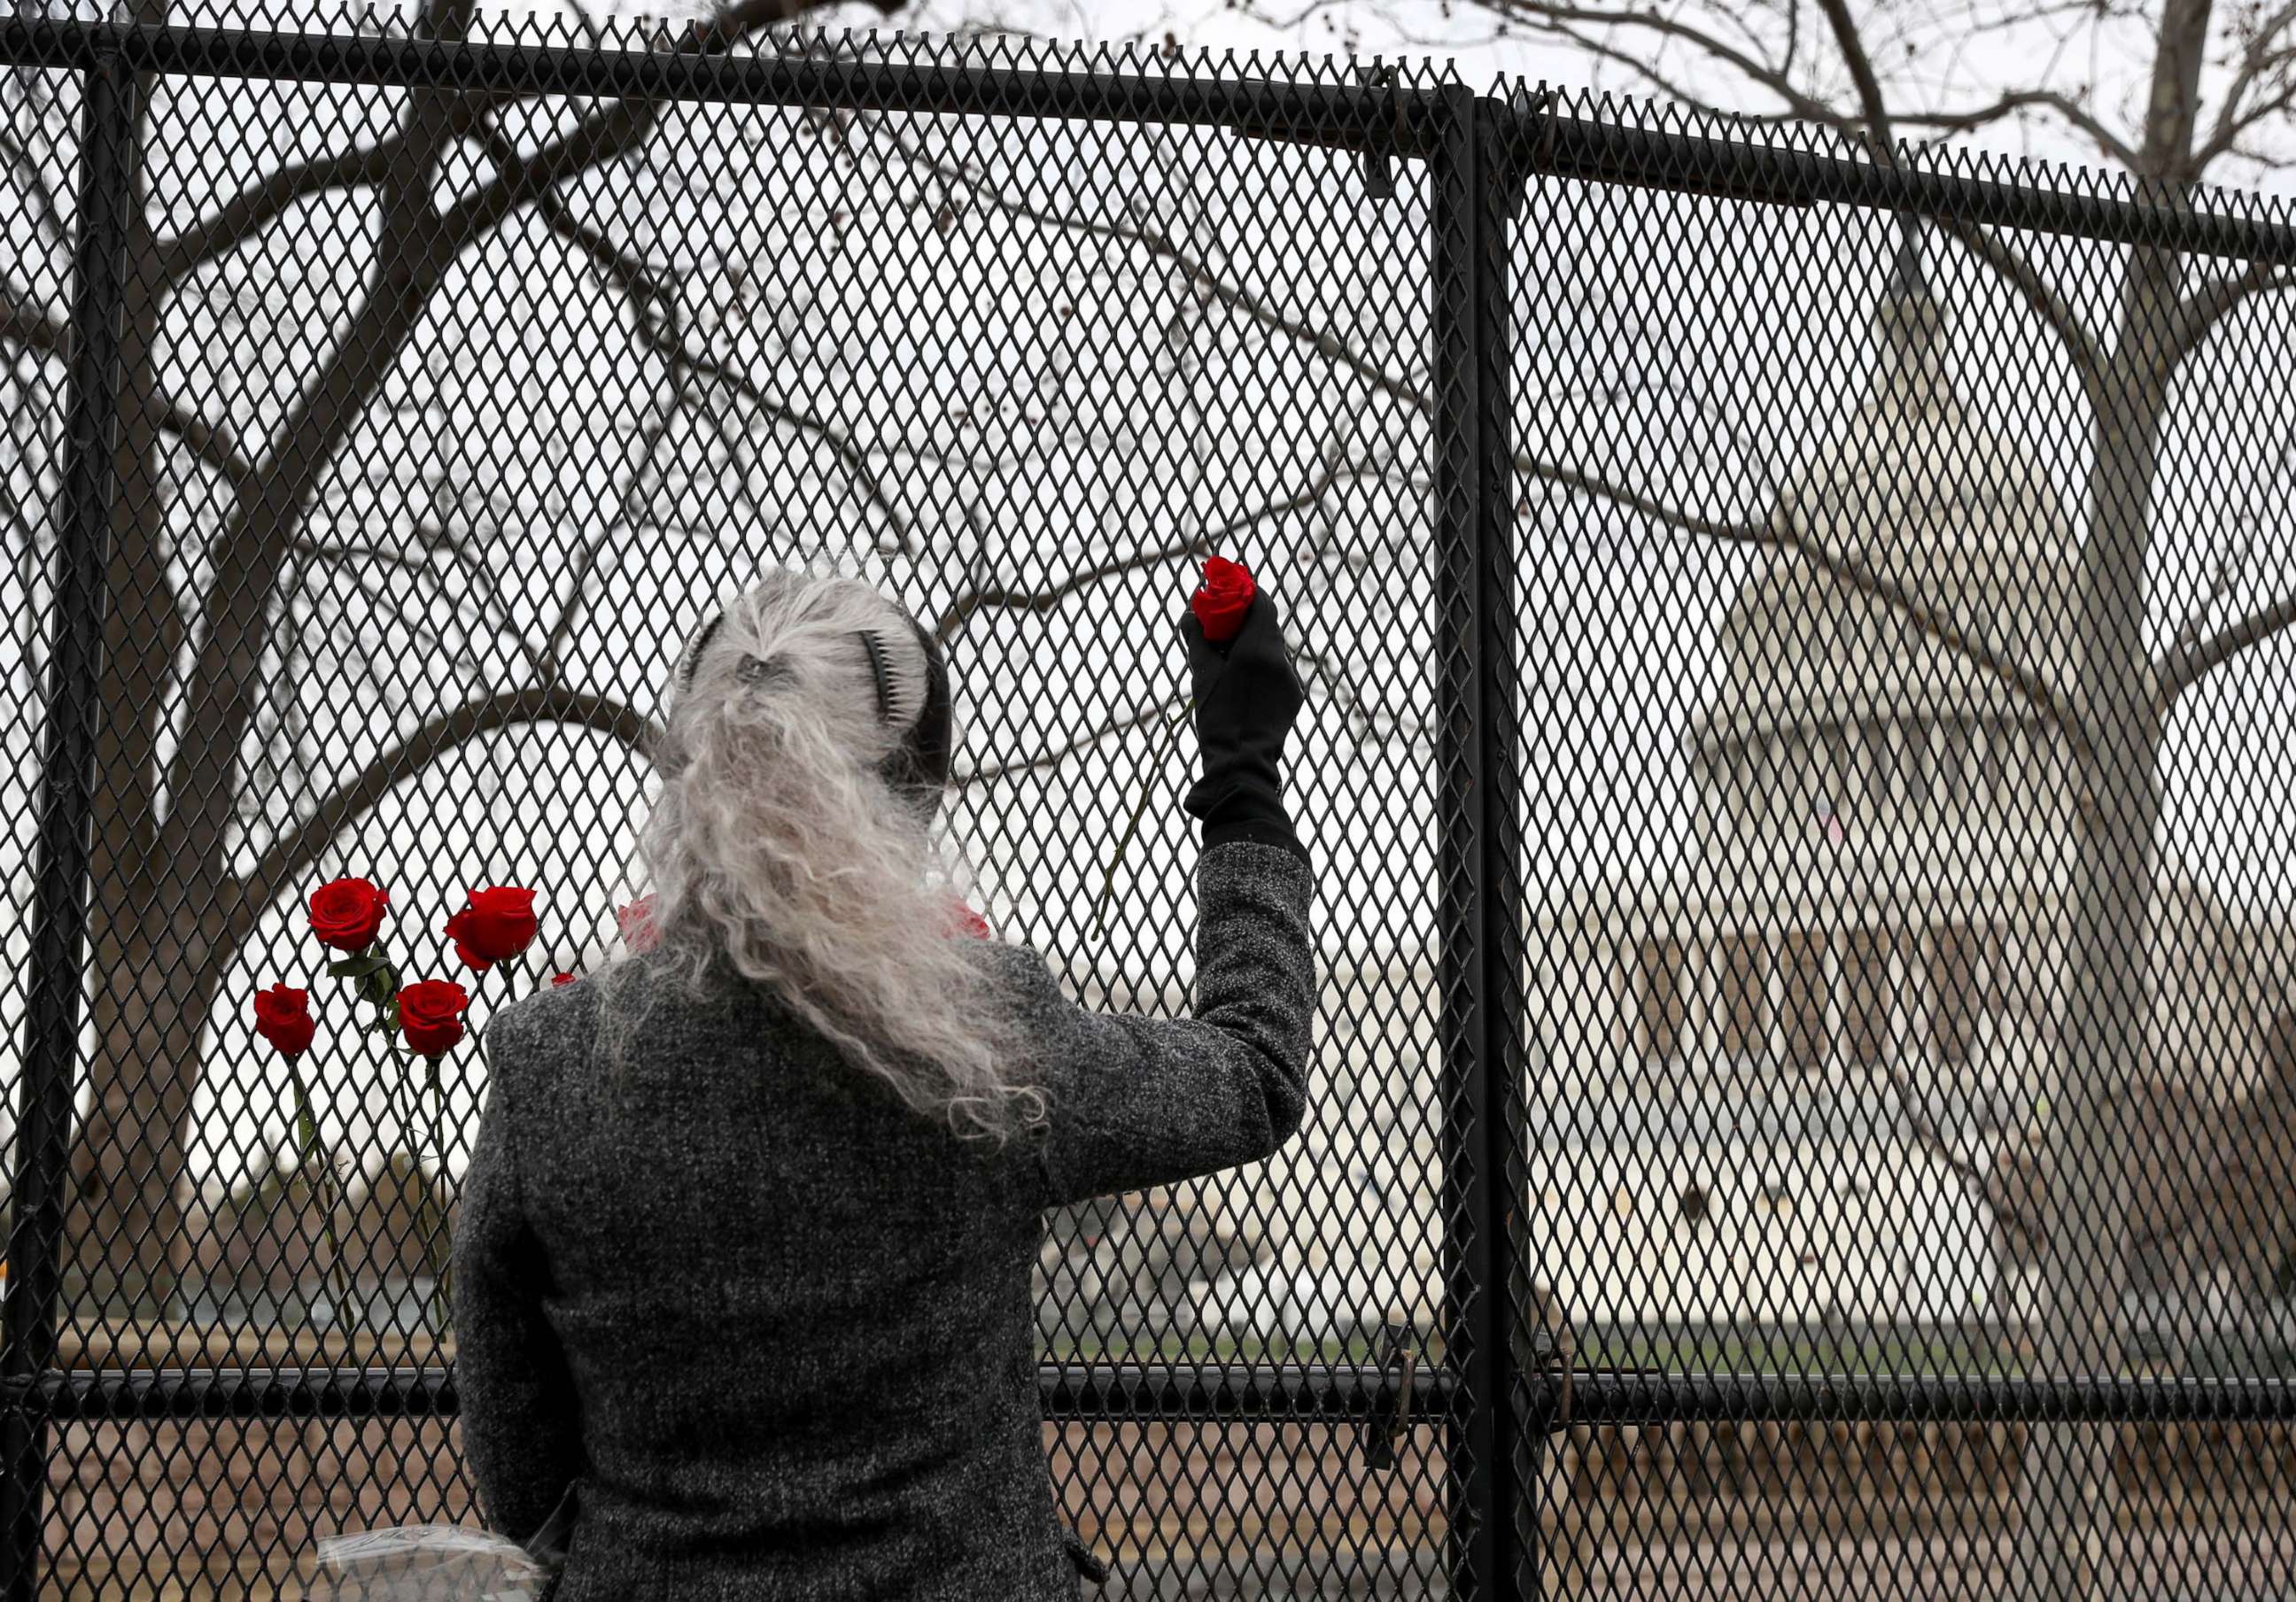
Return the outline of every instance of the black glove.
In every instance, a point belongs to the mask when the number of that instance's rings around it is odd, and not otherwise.
[[[1187,648],[1202,773],[1184,799],[1186,810],[1203,823],[1203,846],[1245,838],[1279,846],[1308,860],[1283,805],[1279,771],[1285,739],[1304,703],[1304,691],[1283,643],[1275,603],[1264,591],[1254,595],[1237,635],[1224,644],[1211,643],[1192,611],[1180,623]]]

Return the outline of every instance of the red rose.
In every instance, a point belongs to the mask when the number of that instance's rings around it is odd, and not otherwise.
[[[257,993],[253,1003],[257,1033],[291,1060],[300,1056],[312,1044],[316,1026],[308,1010],[308,991],[276,984]]]
[[[992,931],[984,916],[962,901],[953,903],[951,920],[951,933],[967,935],[980,938],[991,938]]]
[[[363,951],[374,941],[388,908],[388,893],[365,879],[347,878],[332,881],[317,889],[309,899],[309,923],[314,933],[324,944],[352,953]]]
[[[406,985],[397,993],[399,1020],[409,1046],[419,1054],[436,1058],[462,1040],[465,1030],[463,1015],[470,1000],[463,986],[451,981],[428,980]]]
[[[551,982],[553,987],[560,987],[578,982],[578,976],[570,972],[559,972],[553,977]]]
[[[459,958],[474,971],[485,971],[492,963],[521,955],[536,936],[539,924],[532,908],[536,892],[525,888],[498,887],[467,893],[465,908],[448,919],[442,930],[454,943]]]
[[[617,909],[618,925],[626,945],[634,952],[649,950],[658,943],[659,934],[653,924],[654,896],[647,894],[630,904]]]
[[[1189,603],[1209,642],[1220,644],[1233,640],[1240,631],[1257,590],[1250,572],[1241,564],[1213,555],[1205,563],[1203,581]]]

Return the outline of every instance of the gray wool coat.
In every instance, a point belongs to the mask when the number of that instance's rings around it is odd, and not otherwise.
[[[614,1077],[593,1062],[598,987],[578,983],[506,1005],[488,1028],[493,1076],[454,1241],[457,1371],[465,1451],[491,1527],[527,1540],[572,1489],[576,1516],[556,1602],[966,1599],[1072,1602],[1096,1564],[1060,1516],[1042,1451],[1030,1282],[1048,1207],[1198,1176],[1270,1156],[1301,1124],[1315,999],[1308,865],[1277,846],[1228,839],[1201,854],[1193,1017],[1168,1021],[1095,1013],[1070,1002],[1037,952],[988,941],[981,952],[1031,1020],[1052,1109],[1047,1128],[994,1153],[911,1111],[876,1077],[851,1067],[759,988],[652,1009],[649,1052]]]

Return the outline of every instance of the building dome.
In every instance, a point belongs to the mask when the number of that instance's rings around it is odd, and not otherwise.
[[[1881,347],[1873,393],[1784,485],[1772,517],[1800,543],[1845,555],[1943,610],[1996,648],[2037,666],[2052,682],[2070,690],[2075,664],[2076,536],[2041,462],[1997,420],[1972,414],[1944,371],[1950,318],[1926,290],[1890,292],[1878,307],[1874,333]],[[1772,552],[1745,585],[1722,625],[1722,671],[1699,733],[1726,738],[1765,729],[1912,715],[2030,715],[2030,703],[1964,655],[1925,634],[1897,608],[1853,590],[1792,549]]]
[[[1833,552],[1935,608],[1956,627],[2070,691],[2074,675],[2078,540],[2046,468],[2006,421],[1974,413],[1948,378],[1948,318],[1919,286],[1888,292],[1876,313],[1877,360],[1868,396],[1783,486],[1772,518],[1794,543],[1767,554],[1738,594],[1722,625],[1714,692],[1688,731],[1702,844],[1696,882],[1737,885],[1746,903],[1848,906],[1866,915],[1955,921],[1979,916],[2004,895],[2046,891],[2061,878],[2070,789],[2068,755],[2051,721],[2017,689],[1918,625],[1904,609],[1835,576],[1803,552]]]

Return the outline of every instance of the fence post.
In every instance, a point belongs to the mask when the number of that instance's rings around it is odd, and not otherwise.
[[[54,1357],[90,889],[91,837],[119,386],[120,316],[129,213],[137,192],[132,166],[137,83],[119,55],[111,53],[85,72],[57,588],[44,696],[45,749],[39,802],[29,983],[22,1050],[6,1291],[0,1314],[0,1599],[31,1602],[39,1595],[49,1427],[33,1394]]]
[[[1508,1593],[1530,1600],[1541,1596],[1539,1493],[1550,1406],[1543,1364],[1534,1361],[1525,1156],[1529,1138],[1529,1075],[1533,1069],[1526,989],[1527,895],[1523,877],[1522,734],[1517,691],[1527,666],[1519,649],[1516,454],[1513,423],[1512,225],[1521,211],[1524,178],[1512,152],[1511,118],[1501,102],[1480,97],[1474,102],[1479,219],[1479,378],[1482,578],[1480,584],[1486,868],[1484,960],[1487,968],[1488,1113],[1483,1125],[1483,1167],[1494,1181],[1485,1215],[1500,1294],[1484,1322],[1506,1404],[1501,1414]]]
[[[1462,1602],[1516,1597],[1525,1569],[1523,1483],[1516,1424],[1514,1242],[1521,1231],[1517,1157],[1520,1111],[1518,1028],[1508,1014],[1520,993],[1521,910],[1513,687],[1512,517],[1505,214],[1511,208],[1485,105],[1462,86],[1441,93],[1439,133],[1431,154],[1435,399],[1440,812],[1438,846],[1445,1325],[1447,1360],[1464,1383],[1447,1436],[1449,1594]]]

